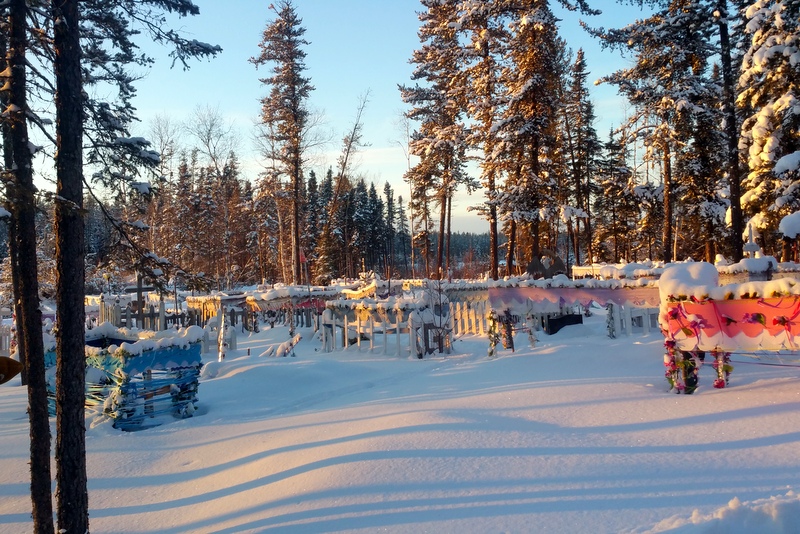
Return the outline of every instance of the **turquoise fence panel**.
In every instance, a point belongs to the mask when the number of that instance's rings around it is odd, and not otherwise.
[[[144,429],[161,424],[166,416],[177,418],[190,417],[195,410],[201,365],[201,343],[185,343],[181,345],[158,347],[132,355],[124,350],[116,350],[112,355],[106,348],[86,347],[86,405],[113,419],[115,428],[128,431]],[[48,351],[44,357],[48,370],[48,395],[51,415],[55,415],[55,371],[56,357],[54,351]]]

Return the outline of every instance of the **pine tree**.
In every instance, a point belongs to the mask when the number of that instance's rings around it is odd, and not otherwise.
[[[498,210],[506,221],[506,234],[509,240],[506,259],[507,270],[516,263],[517,233],[518,224],[532,238],[527,243],[528,258],[538,257],[540,250],[540,221],[555,221],[556,210],[548,210],[567,202],[561,187],[561,199],[557,196],[559,179],[564,177],[564,172],[557,172],[555,155],[558,151],[558,110],[561,104],[564,44],[557,34],[555,17],[546,2],[528,2],[519,5],[510,15],[514,17],[509,26],[508,65],[500,79],[504,87],[506,101],[496,127],[497,137],[495,149],[496,169],[507,174],[505,187],[496,200]]]
[[[270,5],[278,17],[266,27],[259,45],[262,53],[250,60],[257,66],[274,64],[272,70],[273,76],[261,79],[262,83],[270,87],[270,94],[261,100],[262,106],[261,122],[272,125],[275,145],[279,150],[270,155],[280,164],[280,170],[289,178],[291,185],[291,239],[292,283],[297,284],[301,281],[300,248],[300,219],[303,187],[304,143],[303,139],[308,122],[308,111],[305,104],[313,88],[309,78],[302,76],[305,69],[304,61],[306,54],[303,48],[309,44],[303,37],[305,31],[293,5],[290,0],[281,0],[276,9]]]
[[[39,280],[37,276],[37,255],[35,225],[35,205],[31,146],[29,142],[27,117],[31,109],[28,104],[27,31],[27,9],[25,0],[12,0],[8,5],[7,25],[2,29],[7,32],[8,40],[1,39],[6,50],[5,68],[11,75],[1,92],[6,111],[3,115],[4,174],[10,219],[10,253],[17,320],[20,359],[24,366],[23,380],[28,386],[28,395],[31,442],[30,447],[32,515],[35,532],[53,533],[50,458],[50,427],[48,413],[43,340],[41,333],[41,311],[39,307]]]
[[[590,99],[587,84],[588,74],[584,51],[579,49],[570,71],[570,78],[564,111],[565,148],[570,164],[573,192],[577,209],[586,215],[578,220],[583,222],[583,232],[576,226],[573,248],[576,265],[581,263],[580,242],[582,237],[587,259],[591,260],[592,252],[593,232],[591,212],[592,193],[595,188],[594,180],[602,147],[594,127],[595,118],[594,105]]]
[[[596,31],[606,45],[635,50],[636,64],[631,68],[618,71],[602,80],[616,85],[635,107],[636,113],[628,120],[627,127],[644,141],[648,149],[648,159],[661,162],[664,208],[662,260],[672,261],[674,192],[675,185],[672,166],[685,139],[686,124],[696,125],[694,114],[701,110],[700,103],[709,91],[708,68],[712,48],[709,44],[715,23],[706,3],[695,0],[665,0],[657,3],[662,7],[651,16],[620,30]],[[684,133],[678,132],[678,124]]]
[[[499,277],[498,268],[498,222],[497,197],[501,171],[495,148],[498,141],[495,131],[504,96],[500,78],[509,38],[508,29],[504,23],[508,12],[506,3],[500,1],[472,2],[462,4],[458,20],[459,26],[466,43],[463,48],[462,65],[463,75],[458,79],[462,82],[458,88],[462,93],[467,114],[474,123],[468,142],[470,147],[483,153],[480,163],[482,185],[485,190],[486,200],[482,213],[489,223],[490,247],[489,276],[495,280]]]
[[[616,263],[623,259],[628,259],[632,241],[635,237],[635,230],[639,215],[634,194],[634,176],[627,163],[627,155],[622,145],[614,138],[612,132],[605,146],[606,157],[600,164],[597,177],[599,192],[594,201],[594,207],[597,236],[601,245],[596,250],[601,261],[610,261]],[[613,249],[608,248],[609,242],[613,242]]]
[[[392,277],[395,271],[396,253],[396,240],[397,232],[395,219],[397,215],[397,209],[395,205],[394,193],[392,188],[388,181],[384,184],[385,210],[385,216],[384,223],[385,233],[384,240],[385,244],[384,251],[385,276],[388,280]]]
[[[445,260],[446,244],[449,240],[448,212],[455,192],[459,185],[466,184],[468,188],[473,187],[464,169],[467,130],[462,117],[464,104],[451,93],[454,81],[460,78],[459,65],[460,50],[458,40],[457,21],[459,2],[452,0],[442,2],[423,0],[422,4],[427,10],[420,13],[419,18],[422,24],[418,32],[422,46],[413,53],[411,61],[416,66],[411,79],[424,84],[412,87],[400,86],[402,100],[412,107],[405,116],[420,123],[419,128],[411,135],[410,152],[424,160],[419,166],[426,172],[407,174],[409,178],[417,177],[426,181],[420,188],[435,190],[439,206],[439,224],[436,271],[440,277],[446,269]],[[415,212],[415,219],[421,218]],[[427,194],[420,198],[429,198]]]
[[[747,23],[745,30],[749,39],[749,48],[743,59],[739,85],[741,89],[738,99],[739,105],[750,112],[742,124],[742,141],[746,147],[749,173],[743,184],[743,205],[752,216],[758,214],[765,223],[766,229],[774,231],[781,216],[800,208],[800,111],[800,4],[797,0],[756,0],[746,10]]]

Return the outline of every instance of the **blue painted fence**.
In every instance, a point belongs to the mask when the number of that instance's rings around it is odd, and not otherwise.
[[[106,349],[110,346],[118,346],[131,340],[101,338],[91,342],[95,347],[86,349],[86,406],[99,411],[113,419],[114,427],[128,432],[160,425],[165,417],[178,418],[190,417],[195,410],[201,365],[201,342],[155,348],[143,351],[139,354],[131,354],[118,350],[113,354]],[[48,368],[48,393],[51,415],[55,415],[55,374],[56,356],[55,351],[48,351],[45,355],[45,363]]]

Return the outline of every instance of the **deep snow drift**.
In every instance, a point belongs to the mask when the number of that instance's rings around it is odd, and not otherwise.
[[[487,359],[487,339],[467,335],[454,342],[455,353],[419,359],[356,348],[325,354],[309,329],[291,357],[261,357],[271,346],[288,341],[288,328],[279,327],[241,338],[222,364],[211,353],[199,390],[199,414],[134,434],[115,430],[109,423],[86,419],[91,532],[159,533],[170,532],[568,532],[572,533],[663,532],[800,532],[800,356],[760,362],[735,355],[730,388],[714,390],[711,366],[701,370],[700,389],[692,396],[669,393],[663,375],[663,338],[658,334],[608,339],[602,309],[583,325],[569,327],[529,348],[526,333],[516,336],[517,352],[498,350],[498,358]],[[0,388],[0,533],[31,531],[26,395],[17,378]]]

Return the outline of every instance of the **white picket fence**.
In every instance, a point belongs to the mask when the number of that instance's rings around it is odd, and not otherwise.
[[[0,325],[0,356],[11,357],[11,351],[12,329],[11,325]]]
[[[640,332],[647,336],[653,330],[658,331],[660,327],[658,323],[659,308],[625,306],[621,306],[617,304],[611,303],[608,309],[609,316],[608,320],[609,328],[609,336],[613,338],[623,334],[630,336],[636,332]]]

